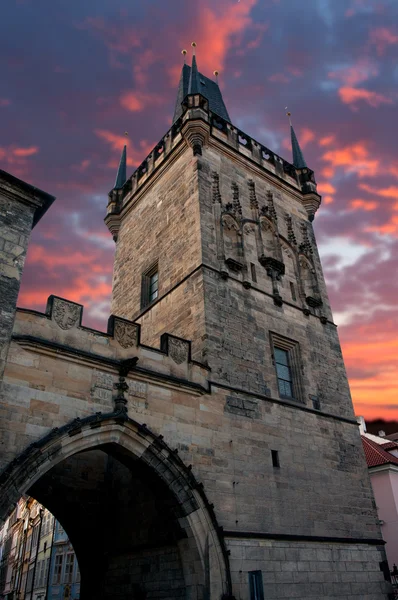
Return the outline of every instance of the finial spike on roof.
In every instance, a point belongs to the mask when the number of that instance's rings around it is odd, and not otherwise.
[[[127,163],[127,148],[125,144],[124,146],[119,165],[115,183],[114,189],[121,189],[126,181],[127,179],[126,171]],[[128,132],[125,132],[126,137]]]
[[[305,160],[296,135],[292,124],[291,117],[291,112],[286,113],[289,118],[289,120],[291,135],[292,152],[293,158],[293,164],[297,169],[308,168]]]
[[[181,54],[182,54],[184,58],[183,57],[184,61],[184,65],[186,64],[186,60],[187,50],[183,49],[181,52]]]
[[[218,81],[219,71],[217,70],[216,69],[213,73],[216,79],[216,82],[218,86]]]
[[[197,65],[195,52],[196,44],[194,41],[191,45],[193,48],[192,65],[191,70],[190,77],[189,81],[188,94],[195,94],[200,93],[200,88],[199,75]]]

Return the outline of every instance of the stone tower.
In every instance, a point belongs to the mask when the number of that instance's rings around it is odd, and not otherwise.
[[[386,600],[389,589],[384,549],[335,326],[333,321],[311,223],[320,202],[313,173],[307,166],[292,127],[293,164],[286,161],[233,126],[217,84],[198,72],[195,57],[191,66],[183,66],[172,127],[130,178],[126,176],[126,147],[123,151],[115,184],[110,193],[106,222],[116,242],[112,307],[107,333],[82,326],[82,306],[52,295],[45,313],[14,307],[30,228],[50,204],[53,198],[0,171],[0,195],[8,199],[2,216],[4,324],[0,341],[4,372],[0,395],[0,520],[10,513],[22,494],[32,495],[56,516],[72,541],[81,572],[81,600],[177,600],[261,600],[265,599]]]
[[[208,474],[221,511],[225,535],[229,537],[237,598],[258,598],[255,579],[263,561],[269,561],[265,598],[282,598],[283,565],[278,561],[283,556],[301,584],[316,580],[301,570],[331,569],[333,584],[303,587],[302,597],[383,598],[378,581],[362,587],[356,576],[341,576],[341,571],[355,567],[339,564],[340,558],[375,561],[376,569],[384,557],[363,457],[336,326],[333,320],[312,223],[320,202],[313,171],[308,168],[291,124],[293,162],[289,162],[233,126],[217,83],[198,72],[195,55],[191,66],[183,65],[172,127],[129,179],[125,178],[125,151],[123,155],[115,188],[110,192],[106,222],[116,242],[112,304],[112,313],[141,324],[141,343],[155,346],[164,332],[192,340],[192,359],[209,366],[209,388],[222,418],[214,425],[222,438],[232,419],[239,431],[224,444],[234,450],[220,458],[218,471]],[[213,480],[232,469],[235,475],[228,484],[231,497]],[[248,566],[253,570],[250,595],[241,587]],[[318,561],[330,561],[328,568],[314,565]],[[258,449],[267,447],[268,459]]]

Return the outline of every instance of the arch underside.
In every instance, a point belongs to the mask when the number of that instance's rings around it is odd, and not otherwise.
[[[160,436],[156,437],[145,426],[115,412],[72,422],[31,446],[7,468],[0,478],[0,516],[4,516],[23,493],[32,495],[52,512],[66,530],[76,552],[81,572],[81,599],[136,598],[167,599],[182,598],[204,600],[231,593],[227,554],[212,507],[208,502],[202,487],[175,451],[171,450]]]

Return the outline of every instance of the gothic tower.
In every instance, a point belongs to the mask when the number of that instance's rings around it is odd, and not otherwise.
[[[286,570],[294,572],[295,598],[384,598],[383,577],[378,565],[384,558],[365,462],[363,457],[338,336],[331,311],[312,224],[320,202],[313,171],[308,168],[291,125],[293,161],[288,162],[232,125],[218,84],[198,72],[195,56],[191,66],[183,66],[172,127],[130,178],[126,179],[124,150],[114,190],[110,191],[106,222],[116,242],[112,305],[114,315],[141,323],[141,342],[154,347],[164,333],[192,340],[192,358],[209,368],[209,402],[217,415],[206,424],[216,435],[224,453],[209,450],[206,484],[230,551],[233,589],[236,598],[262,599],[262,580],[266,598],[292,597],[286,587]],[[322,581],[314,576],[314,571],[329,573]],[[244,585],[249,571],[250,593]],[[373,563],[373,576],[364,572]]]

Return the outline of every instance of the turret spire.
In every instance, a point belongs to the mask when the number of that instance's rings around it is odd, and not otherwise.
[[[189,82],[188,91],[188,95],[200,93],[200,85],[199,76],[196,59],[195,53],[196,43],[193,41],[191,45],[193,49],[192,65]]]
[[[124,146],[119,165],[117,174],[114,189],[118,189],[122,188],[127,179],[126,171],[127,155],[127,149],[125,144]]]
[[[305,160],[296,135],[291,121],[291,113],[287,111],[287,115],[289,118],[290,127],[291,135],[291,139],[293,159],[293,163],[296,168],[300,169],[308,167]]]

